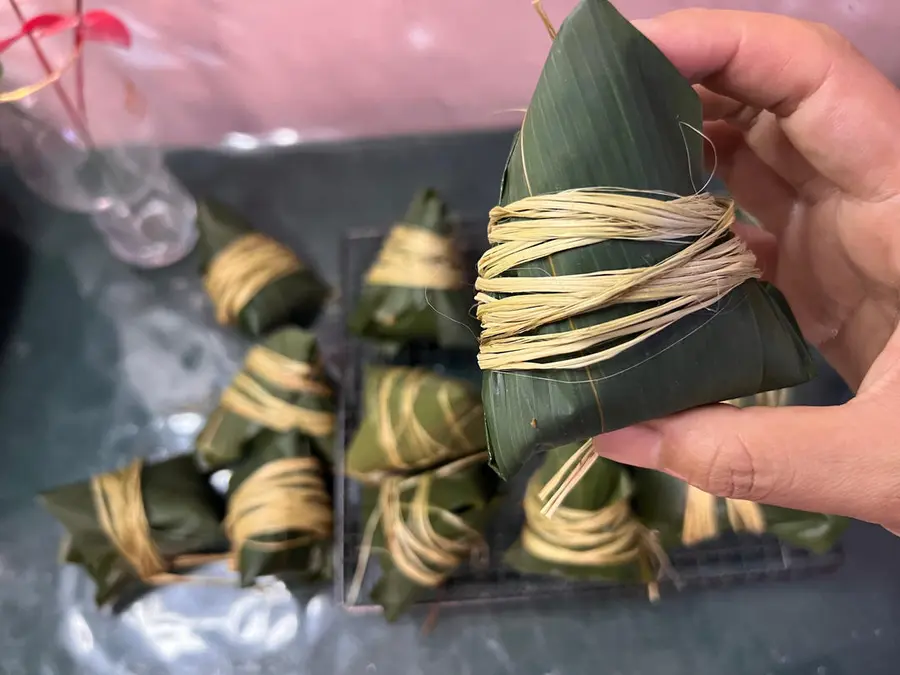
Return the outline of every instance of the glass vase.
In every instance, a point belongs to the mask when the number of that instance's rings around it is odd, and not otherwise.
[[[0,104],[0,146],[25,184],[41,197],[60,208],[89,214],[114,256],[130,264],[147,268],[167,266],[181,259],[191,251],[197,239],[195,201],[165,167],[162,151],[153,144],[153,130],[146,103],[132,81],[109,59],[102,59],[105,47],[91,46],[56,82],[16,102]],[[70,34],[39,40],[23,39],[3,54],[3,90],[40,80],[46,73],[45,65],[62,62],[72,43]]]

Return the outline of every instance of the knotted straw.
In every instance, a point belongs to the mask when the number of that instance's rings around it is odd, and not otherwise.
[[[433,471],[405,478],[397,476],[387,478],[380,485],[377,504],[368,520],[362,542],[356,571],[347,594],[347,604],[355,604],[361,588],[372,549],[372,543],[378,524],[382,526],[387,551],[394,565],[404,576],[417,585],[432,588],[441,585],[457,567],[474,554],[484,555],[488,546],[483,535],[464,521],[460,516],[430,503],[430,491],[434,481],[460,473],[471,466],[485,461],[488,453],[482,452],[453,462]],[[434,522],[440,522],[454,530],[455,534],[450,536],[441,535],[434,528]],[[410,490],[414,491],[412,499],[404,502],[403,495]]]
[[[423,228],[410,225],[400,224],[394,226],[381,249],[375,262],[365,277],[368,284],[446,290],[458,289],[465,286],[465,276],[462,270],[451,238],[437,234]]]
[[[668,567],[667,558],[655,538],[633,515],[627,497],[599,509],[589,510],[558,506],[551,517],[544,515],[537,480],[534,476],[529,482],[523,503],[526,519],[521,536],[521,543],[524,550],[536,558],[550,563],[582,567],[608,567],[632,563],[639,564],[645,579],[649,580],[648,591],[652,601],[659,598],[657,579],[659,572]]]
[[[269,391],[257,378],[263,380],[284,391],[294,394],[300,393],[327,396],[331,393],[329,386],[322,380],[320,366],[295,360],[262,346],[256,346],[250,350],[244,364],[245,372],[238,373],[223,394],[220,403],[221,407],[242,417],[274,430],[284,432],[295,429],[312,436],[327,436],[334,430],[335,417],[332,412],[305,408],[286,401]]]
[[[442,380],[436,390],[436,400],[444,426],[445,437],[440,439],[431,435],[416,414],[415,406],[419,400],[422,387],[429,381],[438,377],[425,369],[408,370],[392,369],[385,373],[378,385],[376,393],[376,409],[377,439],[391,469],[405,471],[435,464],[452,456],[467,455],[482,449],[483,443],[466,431],[469,425],[483,413],[483,405],[475,399],[470,407],[461,411],[454,410],[450,396],[453,383]],[[391,398],[397,386],[402,386],[398,403],[392,409]]]
[[[693,313],[714,305],[737,286],[760,275],[754,256],[740,239],[729,235],[734,218],[734,202],[705,194],[682,197],[668,193],[607,188],[585,188],[526,198],[507,206],[491,209],[488,236],[491,246],[478,263],[477,314],[483,326],[478,362],[483,370],[539,370],[584,368],[613,358]],[[655,265],[560,276],[502,277],[505,272],[560,252],[616,240],[686,243],[685,247]],[[598,324],[545,335],[525,334],[547,325],[622,303],[653,303],[642,310]]]
[[[230,497],[225,523],[233,553],[232,566],[237,567],[237,557],[244,548],[267,552],[276,552],[294,549],[331,538],[333,520],[331,500],[324,481],[321,461],[311,457],[277,459],[265,464],[250,475]],[[290,537],[274,540],[265,540],[270,536],[284,535],[288,533],[297,533]]]
[[[92,477],[90,483],[93,502],[100,527],[109,541],[129,564],[141,581],[157,585],[190,580],[191,577],[170,573],[173,569],[191,567],[222,559],[220,554],[192,554],[179,556],[170,560],[164,560],[153,541],[144,505],[141,482],[142,460],[138,459],[122,469]]]
[[[249,233],[235,240],[215,255],[204,278],[204,285],[215,307],[217,321],[223,325],[233,324],[244,307],[267,285],[302,269],[302,265],[294,253],[287,247],[260,233]]]

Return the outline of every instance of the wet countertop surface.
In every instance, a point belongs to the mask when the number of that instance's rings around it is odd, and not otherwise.
[[[666,595],[656,607],[637,597],[571,599],[441,611],[431,632],[422,636],[423,616],[417,612],[389,627],[376,615],[352,616],[334,604],[326,588],[292,593],[277,585],[263,592],[170,587],[149,594],[117,617],[90,607],[91,589],[80,570],[56,565],[60,528],[33,503],[37,491],[122,465],[133,456],[159,457],[184,450],[241,361],[246,342],[214,324],[192,257],[166,270],[141,273],[113,260],[85,218],[54,210],[29,194],[7,169],[0,170],[0,463],[0,674],[113,674],[413,673],[558,675],[587,672],[612,675],[834,675],[896,673],[900,647],[900,540],[877,527],[854,523],[845,539],[846,563],[832,576]],[[212,152],[177,152],[170,160],[175,171],[197,195],[214,195],[252,216],[259,228],[293,245],[333,284],[338,285],[341,235],[352,228],[383,228],[401,216],[414,189],[433,184],[465,219],[482,219],[494,201],[511,134],[492,134],[398,139],[284,150],[265,155],[225,155]],[[318,325],[331,366],[341,368],[340,320],[334,303]],[[826,371],[800,394],[805,403],[824,404],[846,395],[834,375]]]

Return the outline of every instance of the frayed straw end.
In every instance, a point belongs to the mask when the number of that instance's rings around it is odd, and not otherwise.
[[[540,513],[551,519],[556,510],[560,507],[567,497],[597,460],[597,455],[593,452],[593,440],[588,440],[575,452],[547,483],[538,495],[539,500],[545,503]]]
[[[555,40],[557,36],[557,30],[553,25],[542,4],[542,0],[532,0],[532,4],[535,10],[538,14],[546,29],[552,41]]]

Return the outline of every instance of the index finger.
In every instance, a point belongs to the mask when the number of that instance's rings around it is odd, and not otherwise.
[[[896,132],[896,120],[900,118],[900,91],[844,39],[826,27],[777,15],[751,12],[695,9],[674,11],[652,20],[634,23],[688,79],[747,105],[774,112],[791,142],[823,176],[846,192],[861,199],[880,200],[896,195],[900,181],[900,136]]]

